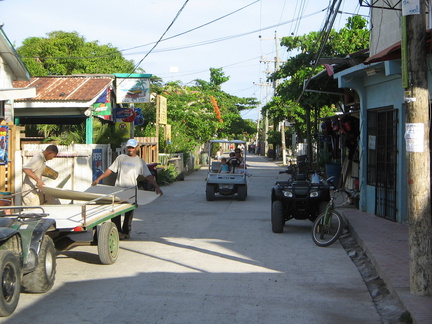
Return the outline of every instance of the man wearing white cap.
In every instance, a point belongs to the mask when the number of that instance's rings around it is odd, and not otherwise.
[[[136,150],[138,143],[135,139],[129,139],[126,144],[127,154],[123,154],[119,155],[107,170],[92,183],[93,186],[97,185],[99,181],[113,173],[117,173],[117,176],[115,186],[122,187],[129,187],[137,185],[137,179],[139,175],[144,175],[147,181],[153,185],[157,194],[164,195],[148,168],[145,161],[138,156]],[[133,210],[126,213],[124,219],[123,226],[121,226],[121,216],[117,216],[111,220],[116,224],[119,231],[120,238],[125,239],[130,237],[130,233],[133,214]]]

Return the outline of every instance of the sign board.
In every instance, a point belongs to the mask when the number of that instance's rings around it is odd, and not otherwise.
[[[409,152],[424,152],[424,135],[425,137],[424,124],[422,123],[406,123],[405,139],[406,141],[406,151]]]
[[[372,150],[376,150],[376,136],[372,135],[369,135],[368,138],[368,149]]]
[[[116,90],[117,88],[116,97],[116,103],[146,103],[150,102],[150,78],[116,78]]]
[[[415,15],[420,14],[420,0],[412,0],[406,1],[402,1],[402,16]]]
[[[165,129],[164,136],[165,141],[170,142],[171,142],[172,138],[171,137],[171,125],[165,125],[164,128]]]
[[[158,123],[164,125],[168,124],[167,123],[167,99],[164,97],[160,95],[158,95],[156,105],[157,103],[157,115],[159,116]]]
[[[129,122],[116,122],[115,125],[115,129],[118,130],[122,130],[120,131],[124,132],[124,138],[129,138],[129,136],[131,129],[131,123]]]
[[[4,165],[8,163],[8,144],[9,138],[8,140],[9,127],[5,125],[1,125],[3,126],[0,126],[0,164]]]

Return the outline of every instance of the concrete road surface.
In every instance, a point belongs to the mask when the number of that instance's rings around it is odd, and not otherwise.
[[[112,265],[99,264],[96,247],[78,247],[64,254],[59,254],[56,283],[51,291],[42,295],[22,294],[17,310],[11,317],[0,319],[1,323],[212,323],[272,323],[332,323],[381,323],[380,319],[369,294],[356,268],[338,242],[327,248],[320,248],[314,245],[311,238],[311,222],[295,220],[288,221],[282,234],[272,234],[270,218],[270,190],[278,176],[279,167],[265,158],[252,155],[249,160],[252,176],[249,180],[248,197],[243,203],[230,197],[207,202],[205,198],[205,168],[188,176],[182,181],[163,187],[165,195],[145,207],[138,208],[135,212],[131,240],[122,241],[119,259]]]

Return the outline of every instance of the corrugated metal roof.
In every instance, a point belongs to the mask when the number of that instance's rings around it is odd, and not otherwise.
[[[58,76],[36,77],[32,77],[29,82],[25,81],[16,81],[13,83],[15,88],[36,87],[36,97],[34,98],[18,100],[16,101],[29,102],[83,102],[89,102],[97,99],[96,97],[113,82],[114,76],[107,75],[99,76],[80,75],[78,76]]]

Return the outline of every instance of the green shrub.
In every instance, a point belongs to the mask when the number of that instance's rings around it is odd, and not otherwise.
[[[157,181],[159,185],[165,185],[174,182],[179,174],[175,169],[175,165],[170,165],[166,166],[161,167],[163,168],[158,168],[158,172]]]

